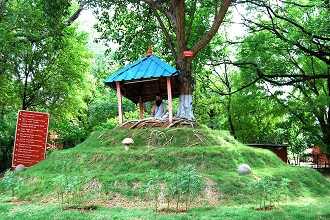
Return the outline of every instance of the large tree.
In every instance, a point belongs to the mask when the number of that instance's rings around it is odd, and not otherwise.
[[[8,0],[1,3],[2,16],[0,22],[1,26],[0,31],[0,41],[1,45],[0,52],[0,73],[16,81],[21,98],[21,109],[35,108],[39,106],[48,107],[55,105],[60,105],[63,100],[68,96],[75,86],[81,82],[82,74],[85,74],[89,56],[84,47],[85,39],[85,35],[76,33],[76,27],[71,27],[70,24],[75,18],[70,17],[71,0],[58,0],[54,1],[46,0],[33,0],[29,1],[13,0]]]
[[[160,1],[148,0],[99,0],[90,2],[100,14],[98,29],[103,33],[101,38],[107,39],[119,44],[123,50],[118,50],[124,53],[137,52],[136,49],[141,49],[141,45],[154,44],[166,52],[170,52],[177,68],[180,72],[181,93],[180,98],[180,105],[177,116],[193,120],[192,103],[193,83],[192,60],[206,47],[217,33],[221,24],[223,23],[225,17],[232,0],[190,0],[188,1],[182,0]],[[185,50],[191,50],[194,55],[189,58],[182,55]],[[144,37],[144,42],[140,39]],[[163,41],[158,40],[163,38]],[[147,49],[144,46],[143,50]]]
[[[12,148],[17,114],[19,109],[38,111],[45,111],[51,113],[50,129],[55,130],[64,138],[69,135],[73,136],[78,133],[86,135],[86,131],[79,132],[84,129],[84,114],[86,110],[85,99],[89,92],[89,80],[88,73],[91,57],[86,47],[86,34],[78,32],[77,26],[71,25],[80,10],[79,6],[72,5],[70,0],[6,0],[0,2],[0,120],[0,146],[6,146],[7,150]]]

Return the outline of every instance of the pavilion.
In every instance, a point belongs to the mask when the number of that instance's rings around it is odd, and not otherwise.
[[[144,119],[144,102],[156,100],[155,99],[158,94],[163,98],[168,98],[168,120],[171,124],[173,120],[173,111],[172,98],[177,97],[180,95],[178,74],[180,73],[173,67],[158,57],[152,54],[152,51],[149,49],[146,56],[136,61],[121,68],[106,78],[104,83],[117,91],[118,106],[119,124],[123,124],[122,95],[136,104],[139,104],[140,115],[140,119]]]

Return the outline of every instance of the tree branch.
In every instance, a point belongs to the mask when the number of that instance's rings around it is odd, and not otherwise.
[[[258,82],[258,81],[262,79],[263,78],[258,77],[257,78],[246,84],[242,86],[238,89],[234,91],[231,91],[227,93],[225,93],[221,91],[214,91],[218,94],[222,96],[229,96],[241,91],[253,85]]]
[[[85,5],[86,4],[81,2],[78,9],[66,20],[65,24],[66,26],[70,26],[80,15],[84,8]]]
[[[251,66],[256,70],[256,74],[262,79],[275,85],[279,86],[292,85],[299,82],[303,82],[313,80],[328,79],[329,75],[327,74],[310,75],[292,74],[280,74],[268,75],[263,72],[256,63],[250,62],[238,62],[226,61],[222,61],[212,65],[230,64],[238,67]],[[276,78],[285,78],[290,79],[290,81],[282,82],[280,82],[276,81]]]
[[[152,8],[152,9],[159,24],[165,36],[166,40],[168,44],[172,54],[175,59],[176,59],[177,55],[175,49],[175,45],[174,45],[172,37],[171,38],[170,33],[165,26],[165,25],[162,20],[158,12],[155,8]]]
[[[186,48],[185,26],[185,0],[172,0],[172,7],[173,7],[175,11],[176,27],[176,36],[178,58],[183,56],[182,53]]]
[[[289,18],[282,16],[278,14],[268,5],[259,1],[256,2],[252,0],[248,0],[244,3],[250,3],[254,5],[265,9],[266,13],[270,20],[270,24],[258,23],[252,20],[248,19],[242,15],[241,16],[244,21],[244,25],[254,31],[255,31],[255,27],[253,27],[249,24],[252,24],[262,30],[266,30],[273,34],[277,37],[283,41],[291,44],[299,49],[303,52],[309,55],[316,57],[321,60],[325,62],[326,64],[330,64],[329,53],[327,45],[320,42],[320,40],[324,41],[328,41],[330,37],[323,36],[319,36],[312,33],[307,30],[297,22]],[[288,30],[280,27],[276,24],[275,19],[281,20],[287,22],[291,26],[298,29],[299,31],[309,39],[311,39],[311,43],[318,47],[318,49],[312,49],[312,47],[308,47],[298,40],[290,39],[284,34],[288,34]]]
[[[220,8],[216,14],[212,25],[209,31],[206,32],[193,47],[192,50],[195,56],[210,42],[217,32],[224,19],[225,16],[231,3],[231,0],[224,0],[223,3]]]
[[[189,39],[191,34],[192,28],[193,23],[195,16],[194,17],[196,10],[197,0],[193,0],[192,5],[193,3],[192,7],[190,15],[189,14],[190,20],[187,26],[186,42],[187,40],[187,43]]]
[[[151,8],[160,12],[165,16],[166,16],[169,21],[173,23],[171,24],[175,24],[175,19],[173,13],[172,14],[171,10],[165,10],[162,6],[158,1],[150,0],[142,0],[140,1],[144,2],[150,6]]]

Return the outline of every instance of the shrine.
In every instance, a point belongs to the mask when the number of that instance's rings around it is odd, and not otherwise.
[[[126,97],[134,103],[139,105],[140,115],[140,120],[144,119],[144,103],[150,101],[154,101],[157,95],[168,100],[168,117],[164,118],[171,124],[173,120],[173,108],[172,99],[180,96],[179,81],[178,77],[179,73],[176,69],[158,57],[152,54],[151,48],[149,49],[146,56],[136,61],[121,68],[109,76],[108,76],[104,84],[116,90],[118,102],[118,110],[119,124],[123,124],[124,118],[123,119],[122,97]]]

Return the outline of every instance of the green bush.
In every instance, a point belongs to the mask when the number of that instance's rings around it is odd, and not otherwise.
[[[257,199],[257,201],[259,205],[259,209],[265,209],[268,207],[272,207],[276,204],[275,203],[280,201],[283,197],[287,197],[289,180],[287,178],[283,178],[277,179],[273,177],[266,176],[264,177],[251,182],[249,185],[250,192],[254,194]]]
[[[81,180],[79,177],[75,176],[70,176],[60,175],[56,178],[55,178],[53,182],[55,190],[57,194],[58,200],[63,208],[65,204],[66,205],[73,206],[77,206],[81,204],[83,200],[83,194],[81,190],[80,189],[81,184]]]
[[[11,195],[14,197],[15,196],[17,191],[18,191],[22,184],[22,182],[21,178],[16,175],[15,172],[9,170],[5,172],[4,176],[1,181],[0,183],[2,188],[6,191],[11,191]]]
[[[145,194],[148,199],[153,200],[154,204],[154,208],[156,212],[158,209],[158,201],[161,191],[161,179],[157,172],[153,170],[151,172],[150,170],[149,178],[143,189],[143,190]]]
[[[188,165],[179,167],[176,171],[172,173],[168,173],[165,177],[161,178],[156,171],[150,171],[150,176],[144,188],[145,195],[150,199],[154,200],[155,207],[155,211],[157,211],[159,202],[158,199],[161,193],[164,193],[167,203],[167,208],[169,209],[170,202],[173,201],[176,203],[176,209],[178,212],[180,203],[185,203],[185,209],[187,210],[190,208],[191,204],[201,193],[204,187],[204,182],[202,177],[192,165]],[[165,180],[165,184],[161,185]]]
[[[202,191],[203,189],[204,184],[203,179],[198,173],[196,169],[192,165],[188,165],[186,166],[182,166],[177,169],[175,174],[171,176],[170,177],[167,182],[167,187],[169,196],[176,201],[176,208],[178,211],[178,205],[180,202],[184,202],[186,207],[186,211],[190,207],[191,203],[195,200]]]

